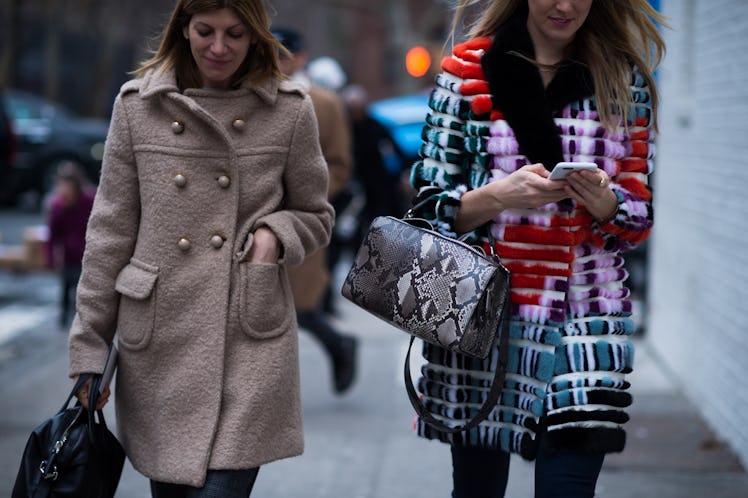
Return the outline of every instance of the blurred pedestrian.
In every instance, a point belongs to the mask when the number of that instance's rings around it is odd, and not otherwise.
[[[349,85],[342,93],[352,123],[353,135],[353,153],[356,178],[362,186],[366,197],[365,205],[360,222],[362,230],[366,230],[376,216],[394,216],[403,215],[400,188],[400,174],[403,155],[398,149],[389,132],[381,123],[373,118],[368,112],[369,98],[365,89],[359,85]]]
[[[49,235],[46,247],[46,259],[48,267],[60,270],[61,280],[61,303],[59,322],[61,327],[68,327],[75,308],[75,294],[80,274],[85,245],[86,228],[93,204],[94,190],[89,184],[83,172],[74,162],[65,162],[59,168],[54,189],[50,198],[47,222],[49,230]]]
[[[417,434],[451,444],[454,498],[502,497],[507,483],[510,452],[535,460],[535,497],[593,497],[605,454],[624,450],[626,409],[632,401],[625,375],[632,370],[633,347],[628,337],[634,330],[622,254],[648,237],[653,223],[651,196],[646,179],[651,172],[657,96],[653,71],[664,53],[664,43],[654,23],[663,19],[645,0],[494,0],[481,2],[460,0],[454,25],[458,25],[468,5],[476,4],[478,16],[469,33],[469,41],[454,46],[452,57],[446,58],[431,97],[421,161],[413,166],[412,180],[426,206],[419,212],[442,232],[474,244],[492,244],[512,274],[509,362],[502,398],[487,420],[466,433],[447,434],[417,420]],[[423,348],[427,362],[418,386],[428,407],[448,423],[457,425],[472,417],[485,396],[499,358],[497,346],[485,360],[470,359],[433,346]],[[595,162],[597,170],[573,172],[564,180],[548,180],[550,170],[560,161]]]
[[[150,479],[153,497],[248,497],[261,465],[303,453],[303,439],[301,419],[298,346],[292,296],[288,287],[286,269],[328,242],[334,214],[327,200],[327,168],[320,150],[313,105],[299,85],[284,81],[277,55],[285,51],[272,34],[264,2],[253,0],[178,0],[161,38],[159,50],[135,72],[138,77],[124,85],[115,101],[100,182],[90,222],[78,297],[78,311],[70,335],[70,376],[102,372],[109,345],[116,335],[120,352],[115,394],[118,434],[134,467]],[[77,392],[84,406],[90,382]]]
[[[306,72],[314,85],[336,93],[340,92],[344,87],[347,81],[346,75],[342,67],[334,58],[327,56],[321,56],[313,59],[309,61],[306,68]]]
[[[336,329],[322,310],[322,300],[331,280],[325,250],[320,250],[306,259],[302,265],[288,271],[296,308],[298,324],[313,335],[322,345],[330,359],[332,367],[334,391],[339,394],[346,392],[354,383],[357,364],[357,339]],[[318,122],[319,138],[323,155],[327,164],[330,180],[327,198],[334,200],[350,180],[352,168],[350,146],[350,131],[340,99],[333,93],[314,85],[305,71],[308,56],[302,35],[296,30],[285,27],[275,27],[272,32],[288,50],[291,56],[281,56],[281,69],[288,77],[304,86],[312,100]]]

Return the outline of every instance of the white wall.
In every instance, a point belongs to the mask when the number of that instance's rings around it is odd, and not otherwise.
[[[672,30],[664,30],[669,53],[659,73],[662,102],[656,166],[654,177],[655,207],[655,227],[650,244],[649,303],[647,338],[677,378],[684,392],[699,409],[715,432],[738,453],[744,465],[748,466],[748,3],[744,0],[662,0],[662,11],[668,17]]]

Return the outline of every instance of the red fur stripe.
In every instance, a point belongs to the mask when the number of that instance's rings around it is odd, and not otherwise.
[[[493,121],[504,120],[505,118],[502,112],[495,109],[491,111],[490,120]]]
[[[509,261],[504,263],[504,266],[512,272],[512,278],[514,278],[516,274],[526,274],[548,276],[558,276],[567,277],[572,274],[572,270],[570,267],[564,268],[555,268],[540,264],[526,264],[516,261]]]
[[[525,305],[539,305],[540,303],[541,294],[526,294],[515,292],[511,292],[511,300],[512,304]]]
[[[643,158],[647,158],[648,154],[649,147],[647,142],[637,141],[631,141],[631,156],[636,157]]]
[[[442,69],[447,72],[463,79],[476,79],[481,80],[485,79],[482,68],[479,64],[471,63],[464,63],[452,57],[445,57],[442,62]]]
[[[645,201],[649,201],[652,197],[652,193],[649,189],[643,182],[636,178],[623,178],[618,181],[619,185],[623,187],[633,195]]]
[[[545,277],[532,275],[519,274],[517,275],[512,275],[511,280],[511,288],[521,288],[538,289],[545,290]]]
[[[630,140],[633,141],[639,140],[642,141],[648,141],[650,136],[650,131],[646,128],[642,128],[630,134]]]
[[[648,238],[651,232],[651,228],[643,231],[635,231],[624,229],[612,223],[609,223],[602,227],[601,228],[605,231],[615,235],[621,239],[637,244],[642,242]]]
[[[490,94],[490,89],[488,84],[486,81],[478,80],[471,80],[463,83],[460,87],[460,93],[463,95],[469,96],[481,94]]]
[[[527,226],[507,226],[504,230],[504,240],[507,242],[519,242],[545,244],[554,245],[573,246],[588,240],[591,232],[587,226],[574,231],[559,229],[546,229]]]
[[[453,53],[457,56],[461,58],[468,53],[480,50],[486,50],[490,49],[492,42],[491,38],[487,37],[479,37],[467,41],[454,46]]]
[[[540,261],[549,261],[569,263],[573,262],[573,256],[571,252],[558,249],[554,249],[542,248],[538,249],[530,248],[522,248],[498,242],[495,244],[496,250],[501,258],[516,259],[524,259]]]
[[[621,172],[626,172],[647,173],[647,162],[645,159],[637,158],[627,158],[620,161],[621,167]]]
[[[642,117],[637,117],[634,121],[634,125],[637,126],[641,127],[645,127],[649,126],[649,118],[645,116],[640,116]]]
[[[482,115],[490,112],[492,107],[492,98],[488,95],[478,95],[473,98],[471,105],[471,109],[475,115]]]

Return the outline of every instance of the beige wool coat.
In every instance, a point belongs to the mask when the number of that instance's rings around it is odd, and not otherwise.
[[[296,321],[285,267],[300,264],[305,257],[328,242],[335,214],[327,201],[328,175],[320,150],[315,116],[309,97],[296,84],[274,81],[224,92],[194,89],[179,93],[172,73],[152,73],[124,85],[115,101],[101,179],[89,225],[75,318],[69,338],[70,375],[102,372],[109,343],[116,335],[120,352],[115,394],[118,434],[134,467],[146,476],[160,481],[202,486],[208,469],[244,469],[300,454],[303,449]],[[269,227],[283,244],[280,264],[244,263],[255,229]]]

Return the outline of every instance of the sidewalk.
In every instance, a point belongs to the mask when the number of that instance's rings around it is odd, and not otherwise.
[[[331,393],[329,365],[321,349],[305,332],[299,334],[306,447],[304,456],[267,465],[261,469],[253,498],[447,498],[451,488],[451,468],[447,446],[422,440],[412,434],[412,412],[402,385],[401,368],[407,337],[341,299],[339,327],[360,337],[360,370],[357,384],[349,394],[338,398]],[[607,457],[598,485],[598,498],[748,498],[748,477],[733,454],[716,439],[658,364],[643,339],[637,339],[636,373],[631,376],[634,399],[628,431],[628,446],[624,453]],[[0,346],[0,399],[4,408],[0,414],[0,496],[9,496],[24,442],[32,427],[55,411],[71,387],[65,374],[67,359],[65,334],[50,319],[9,343]],[[533,464],[513,458],[507,498],[532,498]],[[116,498],[148,498],[147,481],[127,464]],[[111,426],[115,422],[110,403],[105,412]]]

